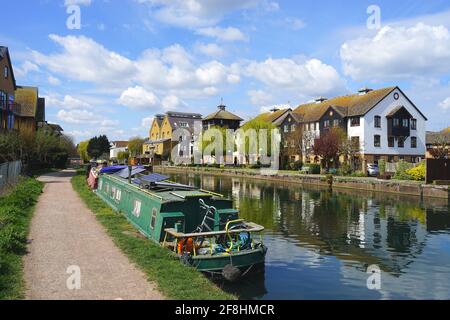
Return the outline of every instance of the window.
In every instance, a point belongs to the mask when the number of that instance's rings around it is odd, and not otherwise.
[[[403,119],[402,121],[402,125],[404,128],[408,128],[409,126],[409,120],[407,119]]]
[[[310,126],[308,122],[305,126],[305,131],[309,131],[310,130]]]
[[[375,128],[381,128],[381,117],[379,116],[375,116],[374,120],[375,126]]]
[[[284,143],[284,148],[288,148],[288,141],[285,140]]]
[[[325,120],[324,123],[324,128],[329,128],[330,126],[330,120]]]
[[[98,189],[101,190],[102,190],[103,182],[104,181],[100,179]]]
[[[389,163],[393,163],[394,161],[394,156],[388,156],[388,161]]]
[[[360,126],[360,117],[354,117],[352,118],[351,118],[350,122],[352,127],[355,127]]]
[[[356,137],[351,137],[351,139],[352,145],[356,146],[360,146],[360,137],[358,136],[354,136]]]
[[[374,146],[377,147],[381,147],[381,136],[379,135],[375,135],[374,138]]]
[[[291,132],[295,132],[296,130],[296,126],[297,125],[293,124],[291,126]]]
[[[404,148],[404,141],[405,141],[404,137],[399,137],[398,140],[398,148]]]
[[[287,133],[289,132],[289,127],[290,126],[286,125],[284,127],[284,132]]]
[[[120,202],[121,200],[121,191],[122,190],[118,189],[116,191],[116,201]]]
[[[4,69],[4,78],[7,79],[8,77],[9,70],[7,66],[5,66]]]
[[[388,137],[388,147],[390,148],[394,148],[394,137]]]
[[[341,122],[337,119],[333,120],[333,126],[335,127],[339,127],[340,123]]]
[[[132,214],[139,218],[140,217],[141,209],[141,201],[137,200],[134,200],[133,210]]]
[[[417,119],[412,119],[411,122],[411,129],[413,130],[417,130]]]
[[[154,229],[155,227],[157,214],[157,210],[158,209],[154,208],[152,210],[151,222],[150,225],[151,229]]]
[[[411,148],[417,148],[417,137],[411,137]]]
[[[110,197],[113,199],[115,199],[116,195],[116,189],[117,188],[113,187],[112,186],[111,191]]]
[[[395,127],[399,127],[400,123],[400,120],[398,118],[394,118],[393,121],[393,126]]]
[[[291,140],[291,148],[295,148],[296,145],[295,140]]]

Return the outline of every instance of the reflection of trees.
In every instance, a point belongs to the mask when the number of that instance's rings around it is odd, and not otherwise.
[[[415,257],[421,254],[426,240],[427,231],[435,231],[450,228],[450,217],[448,213],[440,215],[421,208],[417,198],[401,197],[397,195],[388,195],[349,191],[332,193],[321,190],[305,189],[297,185],[291,186],[268,182],[225,177],[204,176],[194,175],[183,183],[190,183],[234,198],[243,218],[263,225],[268,229],[291,239],[297,239],[296,245],[310,247],[322,254],[335,256],[344,261],[357,261],[364,265],[377,264],[385,271],[398,275],[414,261]]]

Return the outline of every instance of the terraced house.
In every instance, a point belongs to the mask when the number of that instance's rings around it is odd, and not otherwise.
[[[185,158],[190,160],[193,155],[194,150],[194,126],[196,122],[201,126],[202,114],[177,112],[168,112],[164,115],[157,114],[153,121],[149,132],[149,136],[144,143],[143,148],[144,157],[151,163],[158,163],[162,161],[167,161],[172,160],[172,150],[176,147],[177,156]]]
[[[417,106],[409,99],[399,87],[389,87],[376,90],[365,88],[355,94],[329,99],[321,98],[311,103],[300,105],[294,111],[302,125],[304,135],[310,133],[317,138],[324,133],[334,127],[342,128],[346,133],[359,147],[360,151],[353,160],[365,171],[365,163],[377,163],[381,158],[391,163],[402,159],[409,162],[417,162],[426,157],[426,123],[427,119]],[[318,161],[317,158],[304,157],[304,162]]]
[[[0,79],[0,131],[10,130],[14,129],[15,118],[19,111],[19,106],[15,102],[15,97],[16,83],[12,64],[8,48],[6,47],[0,46],[0,70],[1,74]]]

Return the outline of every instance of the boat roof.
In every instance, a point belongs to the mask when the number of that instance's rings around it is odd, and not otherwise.
[[[169,181],[169,177],[155,173],[152,174],[134,178],[132,183],[128,184],[125,178],[123,178],[115,174],[106,174],[106,176],[116,179],[122,183],[133,187],[140,191],[157,198],[164,203],[169,202],[173,202],[184,201],[189,198],[205,198],[218,197],[223,198],[223,195],[208,191],[192,186],[180,184],[175,182]]]

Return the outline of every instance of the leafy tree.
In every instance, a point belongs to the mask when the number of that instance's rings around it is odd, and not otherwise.
[[[128,143],[128,147],[129,153],[131,157],[137,157],[141,155],[143,150],[143,145],[145,140],[139,137],[134,137],[136,138],[131,138]]]
[[[243,139],[246,141],[237,141],[238,144],[243,144],[245,150],[240,150],[243,151],[248,162],[250,162],[250,156],[252,155],[257,156],[259,160],[261,153],[263,147],[268,150],[264,150],[267,156],[271,156],[273,151],[272,148],[272,131],[278,128],[272,123],[256,118],[246,123],[239,129],[243,135]],[[264,135],[262,131],[263,129],[266,132],[265,137],[267,142],[266,146],[261,139]],[[251,132],[256,133],[256,136],[252,136]],[[257,152],[255,155],[253,153]]]
[[[340,155],[342,143],[345,139],[341,129],[333,128],[321,135],[320,139],[316,139],[313,148],[314,154],[321,157],[324,165],[328,170],[330,168],[332,163],[337,163]]]
[[[124,163],[125,161],[125,160],[129,159],[130,155],[131,154],[127,151],[119,151],[117,155],[117,159],[119,163]]]
[[[90,139],[87,149],[87,150],[89,157],[95,158],[96,159],[106,153],[109,153],[110,147],[110,143],[106,135],[101,135],[101,136]]]
[[[22,142],[21,138],[17,133],[13,132],[8,132],[0,134],[0,163],[3,162],[13,161],[17,160],[21,158],[22,148]]]
[[[89,144],[89,140],[85,141],[83,141],[78,144],[77,149],[78,153],[80,157],[85,163],[89,161],[90,159],[87,150],[87,148]]]
[[[434,142],[433,146],[429,151],[430,154],[433,158],[438,159],[445,159],[450,157],[450,143],[447,141],[450,141],[450,134],[444,134],[446,133],[439,135]]]

